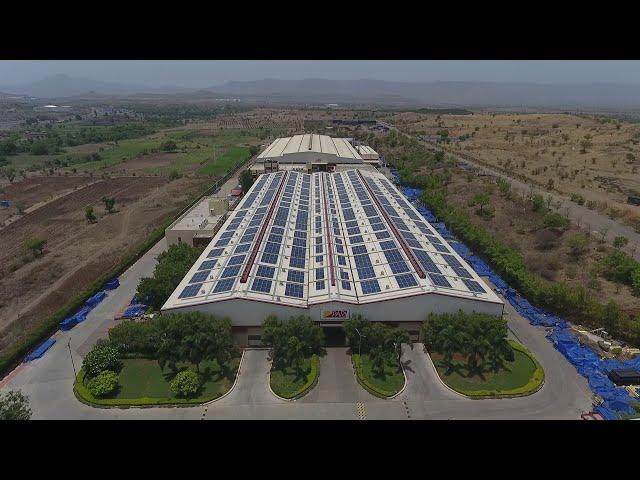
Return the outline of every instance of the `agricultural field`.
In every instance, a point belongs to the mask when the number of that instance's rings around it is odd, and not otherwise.
[[[70,299],[79,294],[106,272],[118,265],[127,252],[144,240],[150,232],[172,217],[190,200],[203,191],[210,182],[206,179],[184,177],[173,181],[160,177],[122,177],[100,180],[84,188],[79,188],[28,213],[0,230],[0,241],[3,245],[0,261],[0,352],[19,339],[30,329],[62,307]],[[27,252],[23,246],[28,239],[46,239],[43,254],[37,256]],[[105,195],[116,199],[115,213],[107,213],[102,199]],[[96,222],[91,224],[86,220],[84,209],[87,205],[94,208]],[[66,177],[50,177],[62,179]]]
[[[393,115],[388,120],[403,131],[417,135],[445,135],[449,140],[444,146],[454,152],[465,153],[487,165],[509,174],[559,192],[567,196],[582,197],[585,203],[608,214],[622,217],[640,213],[637,208],[626,204],[627,195],[640,194],[640,125],[604,117],[564,114],[509,114],[475,113],[468,115],[429,115],[405,112]]]

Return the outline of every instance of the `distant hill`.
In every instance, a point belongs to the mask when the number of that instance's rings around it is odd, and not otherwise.
[[[351,101],[407,102],[425,106],[456,107],[506,106],[511,107],[601,107],[634,108],[640,107],[640,85],[610,84],[583,84],[579,85],[559,84],[470,82],[449,82],[411,83],[374,80],[332,80],[320,79],[288,80],[267,79],[256,81],[232,81],[214,87],[216,91],[226,94],[249,96],[265,96],[312,101],[340,102]]]
[[[27,95],[40,98],[49,98],[70,97],[92,93],[114,95],[130,95],[140,93],[179,93],[191,90],[178,87],[166,87],[156,88],[143,85],[131,84],[124,84],[113,82],[106,82],[83,78],[73,77],[61,74],[33,82],[8,86],[1,86],[0,89],[15,94]]]

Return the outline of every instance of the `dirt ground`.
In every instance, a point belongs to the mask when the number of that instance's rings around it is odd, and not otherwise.
[[[3,192],[0,196],[1,199],[5,199],[11,201],[11,208],[0,210],[0,225],[8,218],[16,213],[15,203],[23,203],[26,209],[38,203],[49,200],[60,195],[74,190],[93,181],[93,179],[82,176],[31,176],[24,180],[15,181],[11,183],[6,182],[0,185]]]
[[[406,132],[430,135],[446,130],[452,141],[447,145],[453,150],[468,154],[494,167],[523,176],[541,186],[545,186],[552,180],[554,189],[568,196],[572,193],[582,195],[586,201],[599,202],[608,206],[640,214],[626,203],[627,196],[635,192],[640,193],[640,124],[627,123],[599,117],[565,114],[507,114],[475,113],[471,115],[430,115],[404,112],[393,116],[390,121]],[[469,136],[464,140],[460,140],[460,136]],[[583,148],[585,141],[591,144]]]
[[[196,178],[184,178],[170,182],[163,178],[120,177],[103,180],[91,186],[79,189],[32,212],[0,230],[0,242],[3,247],[0,253],[0,352],[23,335],[25,331],[52,314],[107,271],[116,266],[130,249],[143,241],[150,232],[179,211],[188,199],[203,190],[208,180]],[[22,247],[24,240],[34,237],[47,240],[43,257],[25,262]],[[106,195],[115,197],[117,213],[106,214],[101,198]],[[97,224],[87,224],[83,208],[92,204],[97,217]],[[60,179],[64,182],[66,177],[50,177]]]
[[[640,301],[631,291],[629,287],[611,282],[601,277],[592,280],[591,272],[596,262],[608,252],[610,248],[599,244],[597,236],[591,240],[587,252],[577,260],[571,256],[567,241],[571,237],[582,232],[577,226],[572,225],[562,233],[553,233],[543,228],[543,214],[532,211],[530,202],[513,201],[501,196],[497,188],[491,196],[490,205],[495,211],[495,216],[489,221],[474,213],[479,207],[468,207],[468,202],[476,194],[483,191],[493,182],[487,178],[474,177],[469,183],[466,173],[456,171],[448,188],[447,202],[469,211],[472,222],[493,233],[499,235],[501,239],[515,248],[524,256],[527,264],[540,276],[549,280],[560,281],[587,286],[591,294],[601,302],[605,303],[612,298],[628,313],[636,315],[640,312]]]

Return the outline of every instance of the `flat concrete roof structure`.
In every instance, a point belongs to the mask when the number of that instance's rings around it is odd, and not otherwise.
[[[422,322],[430,312],[454,312],[460,309],[495,314],[502,314],[503,302],[428,223],[386,177],[371,167],[330,173],[320,172],[309,174],[285,170],[261,175],[163,306],[163,311],[200,310],[231,317],[234,325],[258,326],[270,314],[286,317],[305,313],[317,320],[344,319],[357,312],[374,321]]]
[[[303,135],[297,135],[290,137],[278,138],[261,153],[257,158],[257,162],[263,162],[267,160],[276,160],[281,163],[301,163],[312,162],[315,160],[326,162],[343,163],[362,163],[362,158],[356,149],[345,138],[334,138],[324,135],[307,134]]]

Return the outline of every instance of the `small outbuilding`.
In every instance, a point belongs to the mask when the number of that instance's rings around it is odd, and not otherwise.
[[[632,369],[616,369],[609,372],[608,378],[618,386],[635,385],[640,385],[640,371]]]

